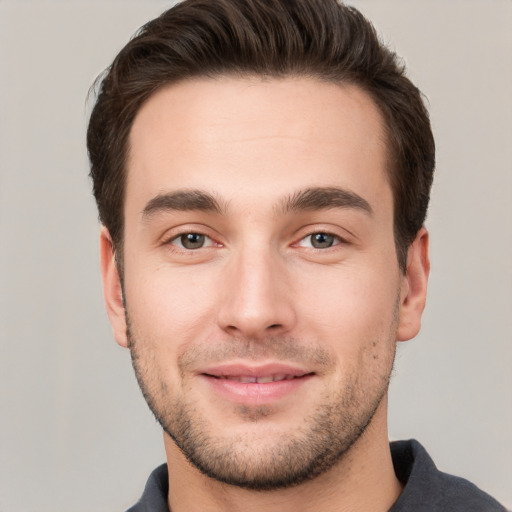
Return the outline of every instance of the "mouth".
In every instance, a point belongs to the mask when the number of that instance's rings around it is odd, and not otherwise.
[[[277,382],[302,378],[307,375],[312,375],[312,373],[305,374],[301,375],[281,374],[275,374],[259,376],[247,375],[212,375],[205,373],[205,376],[209,377],[237,382],[246,383],[255,383],[262,384],[266,383]]]
[[[260,405],[272,403],[288,397],[293,397],[301,387],[314,378],[315,372],[308,371],[302,368],[280,364],[273,364],[258,366],[226,364],[206,369],[198,374],[209,384],[209,389],[222,398],[239,404],[250,405]]]

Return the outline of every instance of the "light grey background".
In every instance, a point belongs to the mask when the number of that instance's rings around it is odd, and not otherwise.
[[[85,100],[90,82],[110,61],[137,27],[169,6],[169,1],[98,1],[0,0],[0,494],[0,512],[67,512],[123,510],[139,496],[149,471],[164,459],[161,435],[137,388],[127,353],[115,345],[103,308],[99,275],[96,213],[90,190],[84,139],[87,115]],[[512,2],[508,0],[354,1],[375,23],[386,41],[405,57],[412,77],[430,99],[432,119],[438,146],[438,168],[428,223],[431,234],[432,274],[423,330],[419,338],[400,347],[391,394],[390,429],[393,438],[417,437],[428,448],[440,468],[467,477],[512,508],[512,119]]]

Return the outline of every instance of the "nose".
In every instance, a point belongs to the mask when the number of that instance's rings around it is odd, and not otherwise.
[[[296,314],[293,304],[293,284],[285,263],[279,256],[269,249],[254,251],[248,250],[231,258],[225,269],[219,308],[219,327],[231,335],[255,340],[286,333],[292,329],[296,320]]]

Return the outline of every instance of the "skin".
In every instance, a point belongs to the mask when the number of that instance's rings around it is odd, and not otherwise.
[[[277,511],[388,510],[402,489],[393,472],[387,436],[387,389],[397,341],[408,340],[417,334],[425,301],[429,265],[427,232],[422,228],[409,249],[406,273],[399,270],[393,235],[393,199],[387,176],[386,143],[380,113],[370,98],[355,86],[341,86],[303,78],[268,79],[223,77],[178,83],[156,92],[140,110],[132,127],[125,202],[124,297],[108,231],[101,232],[102,271],[107,308],[117,343],[131,349],[139,382],[154,413],[162,424],[170,478],[169,506],[173,512],[187,511],[256,510]],[[207,376],[222,364],[243,366],[239,373],[281,363],[304,372],[287,392],[267,397],[263,391],[268,387],[234,384],[241,395],[223,394],[218,378]],[[315,455],[315,443],[328,450],[323,465],[290,487],[294,472]],[[290,482],[272,488],[267,481],[289,473]],[[189,462],[170,434],[185,451],[196,449],[196,465]],[[214,478],[205,475],[201,462],[209,461]],[[193,246],[187,245],[186,233],[194,233]],[[265,492],[248,488],[255,480]],[[192,445],[201,436],[203,448]]]

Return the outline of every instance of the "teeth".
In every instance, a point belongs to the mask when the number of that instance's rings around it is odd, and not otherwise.
[[[287,380],[291,380],[295,377],[293,375],[281,374],[276,374],[270,375],[260,377],[246,376],[225,376],[221,378],[237,382],[246,383],[267,383],[280,381]]]
[[[241,376],[234,378],[238,381],[244,383],[255,383],[257,382],[257,378],[256,377],[248,376]]]
[[[272,382],[275,380],[273,376],[271,375],[267,376],[257,378],[257,382],[260,383],[267,383]]]
[[[257,378],[252,376],[224,376],[221,378],[228,380],[244,383],[255,383],[257,382]]]

